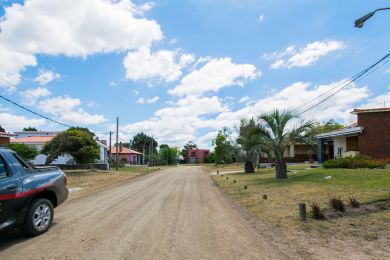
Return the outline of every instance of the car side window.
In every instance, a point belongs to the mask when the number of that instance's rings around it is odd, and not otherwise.
[[[19,165],[25,169],[29,169],[30,168],[29,165],[26,164],[17,154],[13,154],[13,155],[18,163],[21,164]]]
[[[8,176],[6,168],[5,162],[1,156],[0,159],[0,179],[7,178]]]

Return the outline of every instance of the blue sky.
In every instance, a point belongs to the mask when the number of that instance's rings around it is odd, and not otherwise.
[[[300,1],[241,0],[131,1],[106,1],[102,0],[56,1],[50,0],[4,1],[0,2],[0,58],[3,64],[0,68],[0,87],[1,94],[38,112],[68,124],[88,127],[104,138],[107,131],[113,130],[116,116],[120,118],[120,139],[125,141],[141,130],[158,138],[159,142],[182,146],[186,141],[193,140],[201,146],[210,146],[210,140],[222,126],[234,127],[242,117],[250,117],[275,109],[292,109],[303,105],[376,61],[389,52],[390,26],[390,12],[379,13],[369,20],[361,30],[353,27],[353,20],[377,8],[388,6],[388,1]],[[363,80],[341,92],[322,105],[306,113],[303,117],[323,121],[333,118],[343,123],[354,122],[354,117],[349,113],[353,107],[377,107],[390,102],[390,63],[387,63]],[[0,124],[10,131],[20,130],[23,126],[34,126],[42,130],[61,130],[65,128],[46,121],[4,102],[0,101]],[[25,92],[15,89],[3,80],[14,84]]]

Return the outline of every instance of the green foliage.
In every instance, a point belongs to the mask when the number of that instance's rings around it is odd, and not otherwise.
[[[377,168],[385,168],[387,163],[388,163],[386,160],[374,159],[368,156],[358,155],[359,156],[351,157],[345,157],[329,160],[323,163],[323,167],[326,168],[346,168],[351,169],[364,168],[368,168],[372,169]]]
[[[216,161],[215,152],[211,152],[208,158],[205,159],[205,163],[215,163]]]
[[[25,160],[28,161],[33,159],[38,155],[38,151],[35,148],[25,144],[21,143],[10,143],[6,146],[10,149],[14,151],[21,157]]]
[[[6,132],[6,131],[0,124],[0,132]]]
[[[162,144],[161,146],[160,144],[159,158],[160,164],[165,165],[173,165],[177,163],[178,149],[177,147],[170,147],[166,144]]]
[[[149,136],[142,132],[141,133],[137,133],[133,138],[131,142],[131,149],[135,150],[142,153],[144,149],[145,151],[145,152],[147,155],[149,151],[149,147],[152,146],[153,148],[153,152],[157,152],[158,143],[153,137]]]
[[[42,153],[46,154],[47,158],[45,164],[48,165],[56,159],[62,154],[67,153],[71,155],[75,160],[78,163],[82,164],[94,162],[94,160],[99,158],[99,148],[94,138],[94,134],[86,128],[78,128],[71,128],[59,134],[50,141],[45,144]]]
[[[292,111],[286,111],[280,112],[277,110],[271,113],[266,113],[259,116],[260,123],[259,127],[260,145],[268,150],[273,152],[275,157],[276,163],[275,172],[276,170],[276,178],[287,178],[287,166],[283,156],[284,151],[287,145],[291,143],[305,143],[310,140],[310,136],[313,126],[313,121],[300,121],[295,124],[294,127],[287,127],[297,117]]]
[[[195,149],[197,149],[197,145],[194,143],[192,142],[194,141],[189,141],[185,146],[184,144],[184,148],[180,151],[182,152],[180,152],[184,159],[185,158],[188,156],[188,150]]]
[[[249,160],[255,166],[258,162],[258,157],[262,151],[263,152],[268,154],[270,152],[264,148],[266,147],[261,147],[260,142],[261,136],[261,132],[258,126],[255,122],[253,118],[249,120],[241,119],[240,123],[240,127],[238,129],[239,135],[236,141],[242,148],[246,155],[246,160]]]
[[[27,127],[22,129],[24,130],[22,131],[36,131],[38,130],[34,127]]]
[[[228,164],[234,162],[234,151],[235,149],[234,144],[230,137],[231,133],[229,129],[225,127],[223,129],[219,131],[215,139],[213,139],[212,143],[215,148],[214,150],[215,154],[215,159],[216,163],[221,164]]]

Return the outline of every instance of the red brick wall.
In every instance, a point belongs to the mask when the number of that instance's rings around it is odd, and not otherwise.
[[[360,154],[369,156],[377,158],[390,158],[390,112],[379,112],[375,113],[364,113],[358,114],[358,126],[364,126],[363,134],[359,136],[359,150]]]
[[[3,144],[4,145],[9,143],[10,142],[10,138],[8,137],[0,137],[0,144]]]

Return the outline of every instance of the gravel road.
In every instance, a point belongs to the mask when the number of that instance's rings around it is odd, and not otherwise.
[[[48,233],[36,238],[24,238],[19,231],[13,230],[0,234],[0,259],[157,259],[285,259],[290,258],[283,254],[261,234],[253,229],[247,221],[229,202],[220,192],[206,172],[200,167],[175,167],[153,174],[137,178],[79,199],[67,202],[56,209],[54,223]]]

